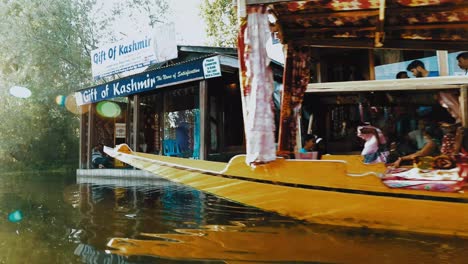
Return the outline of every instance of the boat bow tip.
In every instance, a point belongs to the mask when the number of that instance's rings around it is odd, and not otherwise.
[[[119,152],[121,153],[132,154],[133,152],[130,147],[126,144],[124,144],[126,143],[115,146],[114,148],[104,146],[104,152],[112,157],[116,157],[116,156]]]

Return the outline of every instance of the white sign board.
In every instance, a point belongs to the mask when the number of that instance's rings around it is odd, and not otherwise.
[[[115,138],[126,138],[126,124],[124,123],[115,123]]]
[[[153,64],[176,58],[177,58],[177,47],[175,37],[175,28],[174,24],[168,24],[155,29],[152,33],[142,34],[134,37],[130,37],[112,44],[106,45],[91,52],[91,61],[93,78],[97,79],[114,74],[133,70],[149,66]]]
[[[210,78],[217,77],[221,76],[221,71],[219,59],[219,56],[214,56],[216,57],[211,57],[204,60],[203,62],[203,66],[204,78]]]

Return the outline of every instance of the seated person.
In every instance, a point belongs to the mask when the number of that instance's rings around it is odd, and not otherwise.
[[[387,163],[392,163],[396,161],[399,157],[403,156],[399,150],[397,142],[392,142],[390,145],[389,155],[388,155],[387,159]]]
[[[299,153],[305,153],[315,151],[315,147],[316,139],[315,135],[309,134],[307,134],[304,138],[304,147],[299,150]]]
[[[436,127],[428,126],[424,129],[423,133],[424,139],[426,143],[425,144],[422,149],[414,153],[404,156],[400,157],[393,165],[396,167],[400,166],[401,162],[408,161],[412,161],[417,158],[427,156],[436,156],[440,154],[440,141],[438,138],[438,130]]]
[[[427,126],[426,121],[421,119],[421,120],[418,121],[418,128],[408,133],[408,138],[409,136],[410,141],[417,150],[418,150],[422,149],[426,142],[425,141],[423,133],[425,127]]]
[[[104,144],[99,144],[92,148],[91,158],[93,167],[94,168],[108,168],[112,167],[111,163],[108,157],[104,155],[102,151],[103,145]]]
[[[316,136],[311,134],[307,134],[304,139],[304,147],[300,149],[298,154],[296,154],[296,158],[303,159],[315,159],[319,158],[318,155],[319,154],[317,150],[317,138]],[[318,138],[319,142],[321,141],[321,138]]]
[[[401,71],[397,73],[396,76],[397,79],[404,79],[409,78],[408,73],[405,71]]]
[[[368,125],[366,126],[359,126],[357,129],[357,136],[365,140],[364,147],[361,154],[364,158],[364,163],[368,164],[382,162],[387,163],[388,152],[386,148],[386,139],[382,132],[378,128]]]

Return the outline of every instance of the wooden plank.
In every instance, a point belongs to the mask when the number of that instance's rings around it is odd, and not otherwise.
[[[400,49],[403,50],[407,49],[410,50],[465,50],[468,46],[468,41],[464,40],[465,41],[450,41],[428,40],[414,40],[392,39],[387,38],[384,42],[384,46],[382,48]]]
[[[357,26],[355,27],[331,27],[309,28],[296,28],[298,27],[288,28],[283,26],[283,34],[286,36],[296,35],[303,36],[310,33],[323,33],[332,32],[337,34],[341,33],[350,32],[355,31],[353,32],[366,31],[372,31],[376,30],[376,26],[362,27]]]
[[[457,23],[427,24],[410,25],[394,26],[386,26],[384,31],[388,32],[394,30],[419,30],[440,29],[457,29],[459,30],[464,29],[468,29],[468,23],[462,23]]]
[[[449,76],[448,56],[448,52],[446,50],[442,51],[443,50],[439,50],[437,51],[438,67],[439,75],[442,76]]]
[[[390,8],[386,8],[386,12],[393,14],[410,14],[415,15],[413,14],[429,13],[431,14],[443,12],[465,12],[468,7],[468,3],[461,3],[463,4],[458,4],[455,6],[451,5],[447,5],[433,6],[434,5],[426,6],[420,6],[416,8],[414,7],[406,7]]]
[[[296,2],[296,0],[246,0],[246,4],[249,5],[266,4],[272,4],[284,2]],[[234,5],[237,6],[237,0],[233,0]]]
[[[304,36],[298,39],[286,38],[285,36],[284,43],[286,44],[290,42],[297,43],[299,45],[303,45],[321,48],[321,47],[326,48],[355,48],[366,49],[373,48],[374,40],[373,38],[365,39],[338,38],[334,38],[314,39],[308,36]]]
[[[317,20],[325,18],[332,18],[339,17],[337,18],[358,17],[364,17],[379,16],[379,9],[374,9],[372,10],[351,10],[347,11],[325,12],[316,12],[318,13],[312,11],[296,12],[292,14],[282,13],[280,15],[280,19],[279,19],[281,23],[291,22],[295,22],[299,18],[306,20],[310,18],[312,20]]]
[[[383,46],[378,48],[388,49],[411,50],[465,50],[468,45],[468,41],[440,41],[416,40],[390,39],[386,38]],[[369,39],[334,38],[314,39],[310,37],[304,36],[303,37],[295,39],[285,37],[284,42],[286,44],[293,41],[299,45],[305,45],[315,47],[338,48],[356,48],[365,49],[374,48],[374,40],[369,38]]]
[[[136,181],[141,180],[145,178],[151,179],[156,183],[162,179],[147,171],[141,170],[117,169],[77,169],[76,174],[78,183],[99,183],[100,181],[105,182],[108,184],[115,184],[120,183],[123,181]],[[166,179],[162,181],[167,182]]]
[[[468,77],[460,76],[448,76],[446,77],[414,78],[405,79],[385,80],[363,81],[332,82],[326,83],[313,83],[309,84],[306,92],[311,93],[350,92],[379,91],[415,90],[426,90],[449,89],[457,89],[464,85],[468,85]]]

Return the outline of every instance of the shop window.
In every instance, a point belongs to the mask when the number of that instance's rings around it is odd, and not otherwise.
[[[209,130],[209,159],[216,160],[227,160],[232,156],[244,152],[244,134],[243,117],[241,96],[238,81],[238,76],[235,74],[227,74],[222,78],[210,80],[208,84],[209,94],[208,126]]]
[[[139,131],[138,146],[139,150],[143,152],[150,153],[160,154],[162,146],[161,139],[162,139],[161,132],[161,124],[162,104],[163,100],[162,93],[157,92],[147,95],[142,95],[140,98],[139,119]]]
[[[200,122],[199,99],[199,90],[198,86],[187,86],[166,90],[164,93],[165,108],[163,120],[164,120],[164,136],[163,140],[175,140],[178,146],[180,152],[180,156],[184,157],[199,158],[200,146]]]

